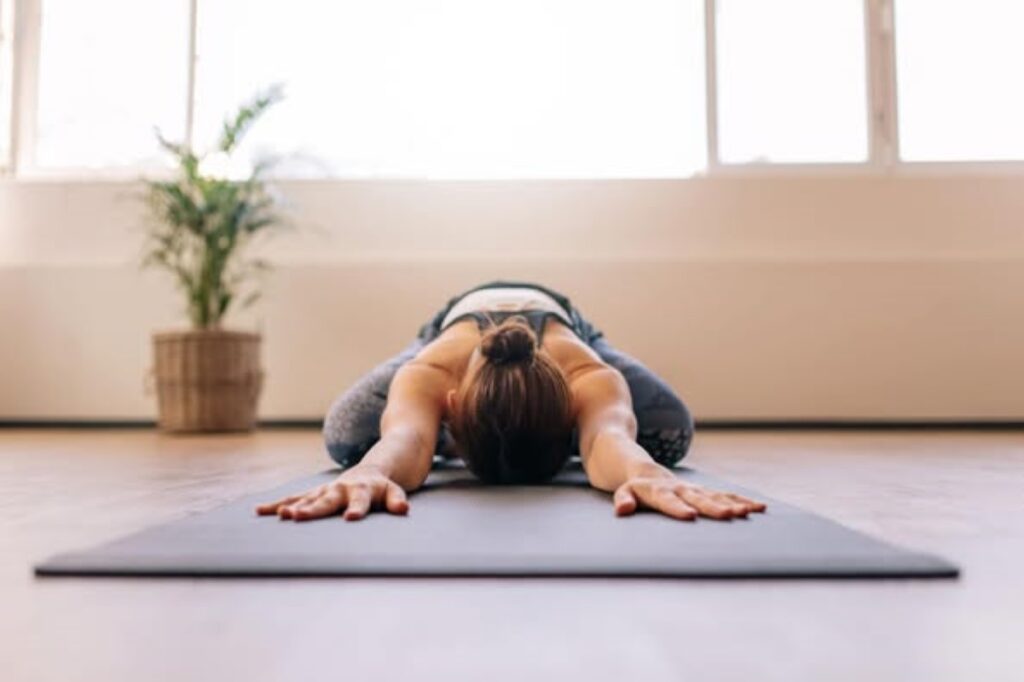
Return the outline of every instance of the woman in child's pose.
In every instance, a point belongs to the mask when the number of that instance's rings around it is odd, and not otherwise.
[[[612,347],[597,328],[585,319],[565,295],[537,283],[495,279],[452,297],[419,331],[415,340],[399,354],[376,367],[336,399],[323,423],[327,450],[344,470],[335,480],[307,492],[258,506],[256,512],[298,521],[343,513],[345,520],[359,519],[375,508],[402,515],[410,508],[405,492],[416,490],[428,476],[436,457],[457,457],[482,481],[495,484],[536,484],[554,477],[570,458],[579,457],[591,486],[612,493],[615,514],[630,514],[640,505],[678,519],[691,520],[701,515],[723,520],[765,510],[765,505],[732,493],[711,490],[682,481],[670,470],[687,452],[694,432],[689,410],[668,385],[637,360]]]

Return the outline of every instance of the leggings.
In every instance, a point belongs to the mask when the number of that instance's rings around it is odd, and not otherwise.
[[[589,346],[607,363],[622,373],[629,387],[637,423],[637,442],[657,463],[672,468],[686,455],[694,434],[694,424],[690,411],[669,385],[638,360],[615,348],[608,342],[603,333],[586,320],[572,304],[568,302],[577,328],[582,329]],[[411,359],[440,333],[440,321],[455,300],[454,298],[422,326],[416,338],[397,354],[381,363],[364,375],[334,400],[324,420],[323,433],[328,455],[343,468],[353,467],[380,438],[380,421],[387,401],[389,385],[398,369]],[[452,436],[446,424],[442,423],[438,431],[434,462],[454,456]],[[578,429],[574,428],[572,436],[572,459],[579,459]]]

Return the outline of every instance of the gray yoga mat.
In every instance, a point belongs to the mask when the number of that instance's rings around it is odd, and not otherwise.
[[[959,568],[942,558],[895,547],[821,517],[689,468],[676,469],[679,477],[713,488],[738,492],[768,503],[768,511],[745,519],[680,521],[643,508],[631,516],[615,517],[609,494],[589,487],[584,473],[577,463],[545,486],[483,486],[458,462],[433,470],[422,488],[410,496],[410,513],[403,517],[377,511],[355,522],[336,517],[298,523],[254,515],[254,505],[298,492],[332,479],[338,471],[326,471],[91,548],[58,555],[35,566],[36,575],[209,576],[433,575],[544,576],[617,576],[789,578],[955,577]]]

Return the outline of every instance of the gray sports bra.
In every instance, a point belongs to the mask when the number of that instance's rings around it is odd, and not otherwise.
[[[499,324],[507,318],[518,315],[524,318],[537,335],[538,343],[542,343],[547,318],[554,317],[571,329],[586,343],[585,338],[576,327],[569,315],[561,305],[547,294],[534,287],[506,287],[468,292],[467,297],[471,294],[476,297],[467,301],[465,296],[451,306],[440,327],[442,331],[458,321],[471,317],[477,321],[478,328],[483,332],[489,326]],[[523,308],[518,308],[513,289],[524,289],[530,289],[532,295],[523,297]],[[480,308],[460,311],[460,306],[464,301],[471,305],[476,301]],[[488,307],[492,304],[503,305],[501,309]]]

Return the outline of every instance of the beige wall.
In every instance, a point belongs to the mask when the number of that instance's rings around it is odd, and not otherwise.
[[[279,237],[268,251],[277,266],[263,304],[236,324],[264,329],[267,384],[261,407],[263,418],[317,418],[344,386],[409,341],[420,324],[455,292],[491,277],[534,279],[562,290],[619,346],[664,375],[703,419],[1024,419],[1024,178],[1010,174],[807,174],[658,181],[410,182],[400,181],[291,182],[281,187],[295,204],[296,234]],[[143,391],[151,330],[181,325],[180,304],[165,278],[136,269],[141,215],[130,183],[0,182],[0,418],[152,418],[155,404]]]

